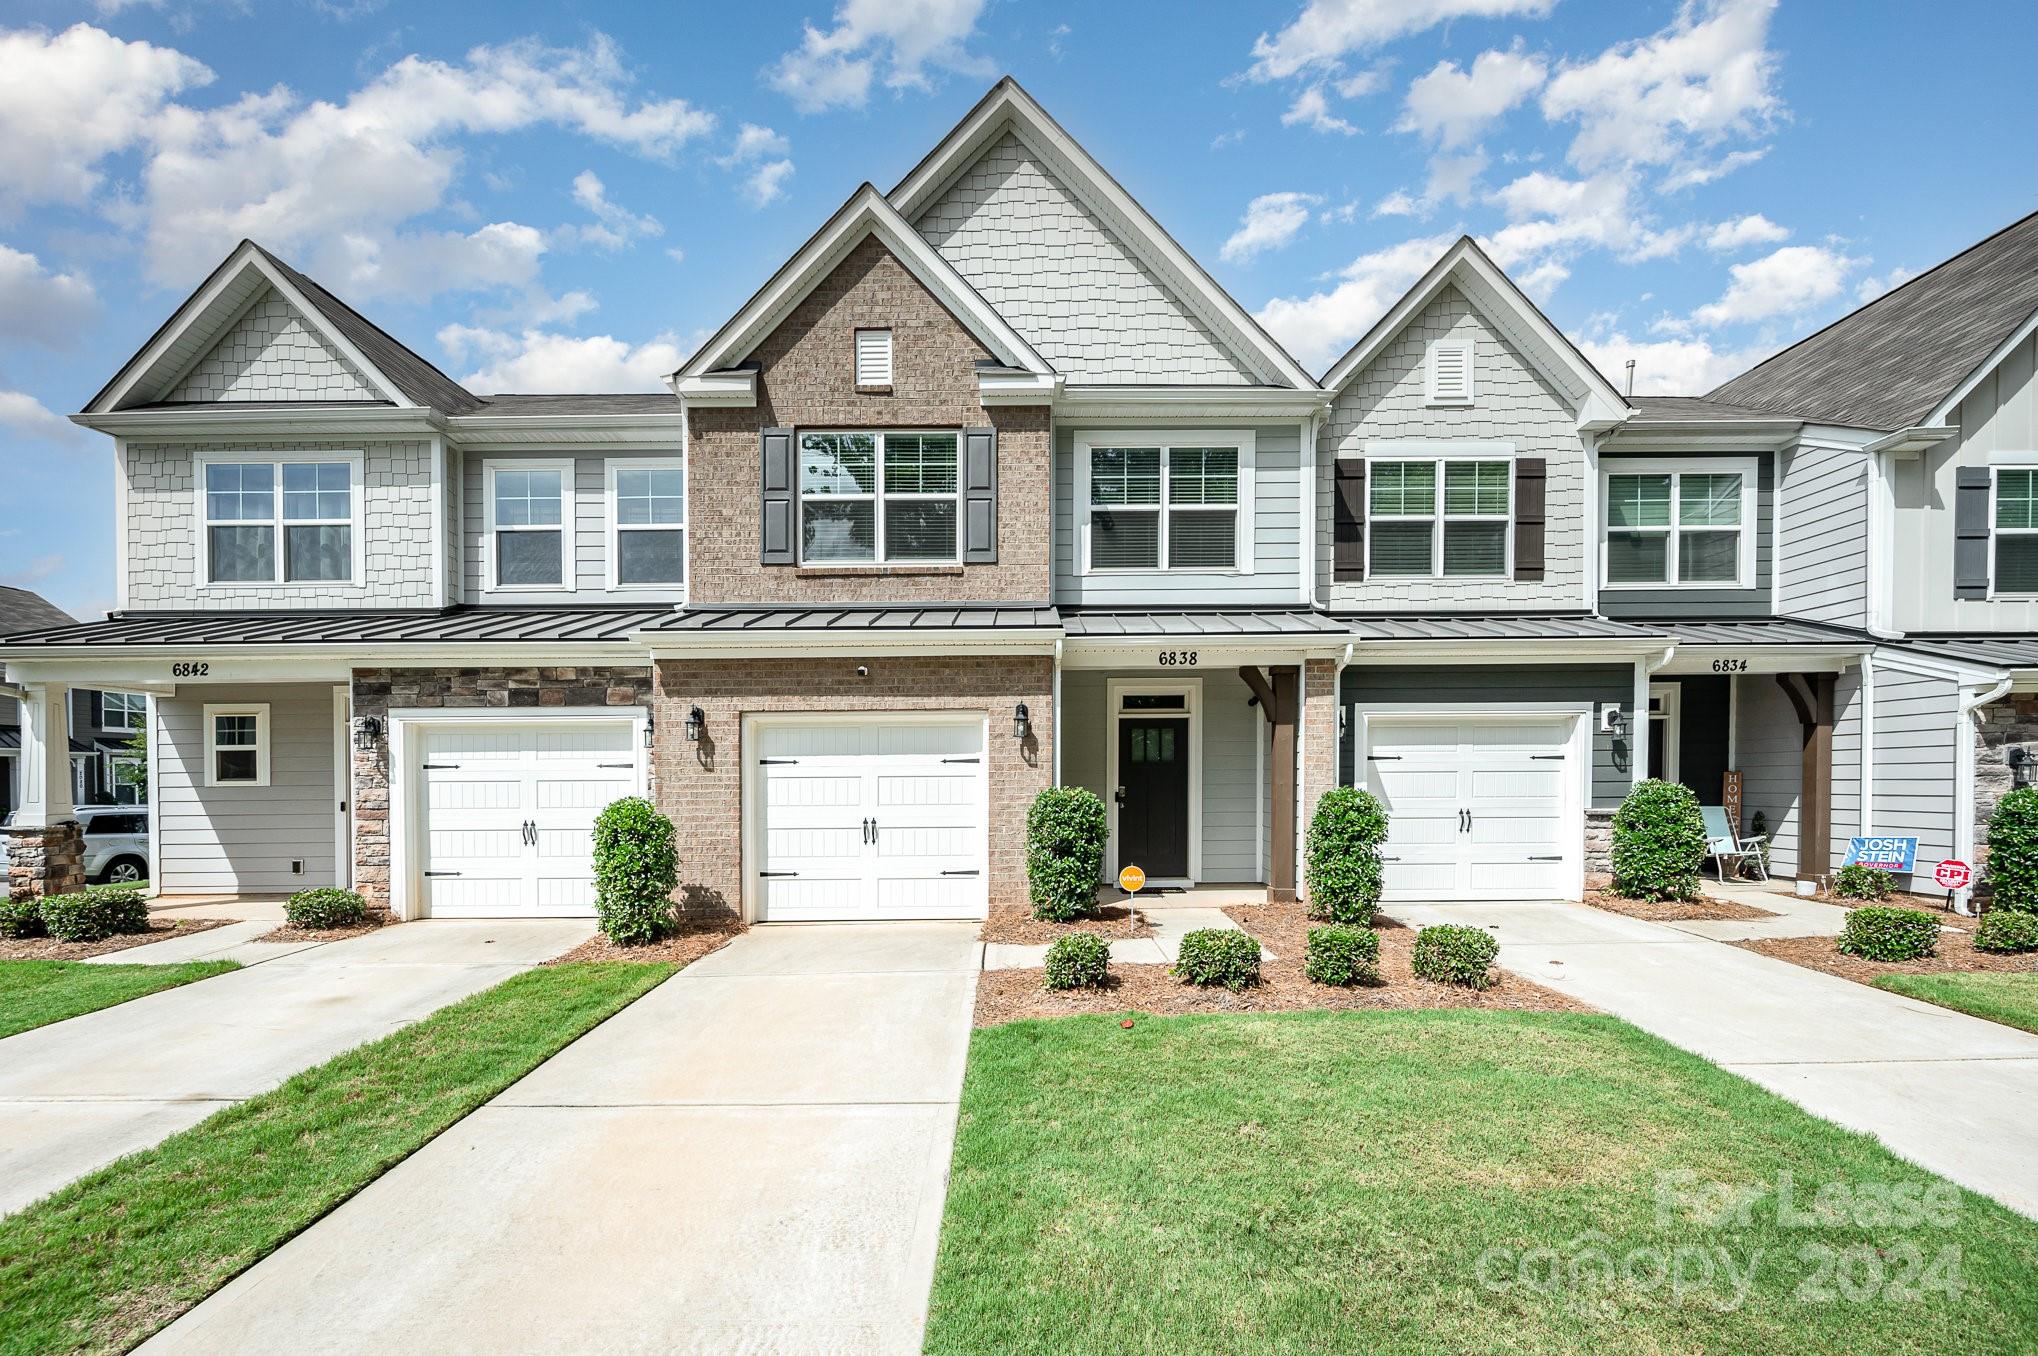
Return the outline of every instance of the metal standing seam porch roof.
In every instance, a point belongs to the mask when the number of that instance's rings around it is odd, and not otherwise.
[[[103,621],[51,628],[0,638],[0,649],[56,647],[170,647],[208,645],[276,646],[405,643],[622,643],[651,622],[672,615],[669,608],[601,609],[464,608],[444,612],[196,613],[115,615]]]
[[[857,606],[821,608],[792,605],[704,608],[663,612],[640,629],[652,634],[712,634],[730,636],[797,631],[858,632],[943,631],[960,629],[1051,630],[1060,628],[1062,618],[1055,608],[1046,604],[986,605],[953,605]]]
[[[2030,634],[1951,634],[1911,635],[1887,644],[1894,648],[1912,651],[1922,656],[2004,669],[2038,668],[2038,635]]]
[[[1587,614],[1467,614],[1438,616],[1386,615],[1344,617],[1340,622],[1360,645],[1368,641],[1587,641],[1591,640],[1656,641],[1666,644],[1671,640],[1661,627],[1619,621]]]

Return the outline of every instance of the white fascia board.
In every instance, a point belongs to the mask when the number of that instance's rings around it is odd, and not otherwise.
[[[234,439],[273,437],[344,437],[352,439],[409,439],[445,433],[448,422],[428,408],[364,404],[350,407],[234,409],[227,405],[175,410],[119,411],[70,415],[73,423],[115,436],[138,440],[189,441],[196,435]]]
[[[717,631],[695,633],[637,632],[631,639],[644,647],[651,659],[776,659],[806,655],[897,657],[966,655],[1053,654],[1063,634],[1059,629],[1030,628],[1020,633],[994,628],[961,628],[927,632],[801,629],[777,629],[740,635]]]
[[[560,416],[460,416],[445,421],[454,441],[461,446],[555,448],[578,444],[647,446],[680,449],[684,438],[684,409],[676,405],[670,414],[655,414]]]
[[[1631,452],[1745,452],[1751,449],[1779,451],[1799,443],[1800,422],[1792,420],[1692,420],[1676,421],[1627,422],[1606,433],[1601,440],[1601,452],[1612,455],[1625,455]]]
[[[1155,386],[1084,386],[1064,384],[1055,403],[1057,417],[1093,419],[1148,419],[1233,417],[1248,419],[1298,419],[1318,414],[1330,406],[1334,397],[1326,391],[1265,387],[1159,385]]]
[[[1866,445],[1864,450],[1871,454],[1889,454],[1895,456],[1913,456],[1959,434],[1958,426],[1918,426],[1897,430]]]
[[[672,383],[675,392],[687,407],[750,408],[756,405],[757,372],[753,369],[708,372],[692,376],[676,375]]]
[[[1187,679],[1206,671],[1224,672],[1242,665],[1288,665],[1311,659],[1341,660],[1350,646],[1344,638],[1332,635],[1287,638],[1267,635],[1217,635],[1183,633],[1134,636],[1070,638],[1063,649],[1063,666],[1072,669],[1128,669],[1152,672],[1155,679]],[[1150,659],[1153,651],[1199,651],[1199,662],[1194,666],[1162,669]]]
[[[1318,384],[1207,272],[1094,157],[1009,76],[999,82],[887,197],[907,221],[917,219],[923,209],[1007,127],[1072,173],[1066,186],[1118,229],[1142,260],[1167,278],[1190,306],[1232,340],[1230,347],[1252,358],[1263,374],[1306,390]]]
[[[1055,404],[1063,391],[1063,379],[1058,375],[1008,371],[978,373],[979,402],[986,407]]]
[[[1872,643],[1832,645],[1779,646],[1765,645],[1698,645],[1686,643],[1678,646],[1672,659],[1658,671],[1670,674],[1686,675],[1711,673],[1713,661],[1728,658],[1745,662],[1747,667],[1735,671],[1747,674],[1767,674],[1801,672],[1839,672],[1855,666],[1876,648]]]
[[[639,646],[619,642],[603,647],[528,641],[519,645],[429,643],[398,647],[333,644],[277,646],[237,646],[195,643],[185,646],[46,646],[0,654],[11,682],[61,682],[77,687],[145,691],[167,696],[177,691],[200,691],[220,683],[281,682],[349,682],[354,668],[401,668],[488,665],[586,666],[648,664],[650,656]],[[205,662],[210,670],[203,680],[172,678],[171,664],[193,660]]]

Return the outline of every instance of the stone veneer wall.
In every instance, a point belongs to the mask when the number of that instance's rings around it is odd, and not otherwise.
[[[351,736],[354,822],[354,886],[378,912],[389,909],[390,834],[387,717],[391,709],[421,708],[454,710],[484,708],[634,707],[651,705],[652,674],[645,666],[364,669],[353,671],[352,693],[353,717],[373,716],[384,723],[384,738],[372,749],[353,748]]]
[[[752,713],[929,711],[986,712],[989,718],[989,897],[993,908],[1026,901],[1025,819],[1033,797],[1052,782],[1052,663],[1048,657],[801,657],[769,660],[665,661],[656,666],[654,767],[657,803],[679,829],[682,909],[691,916],[740,912],[742,899],[743,715]],[[1023,744],[1010,737],[1013,707],[1023,700],[1030,708],[1032,734]],[[681,733],[690,707],[704,710],[704,731],[699,743],[686,742]],[[858,664],[869,666],[869,678],[856,676]]]
[[[1979,894],[1987,894],[1986,862],[1989,822],[1999,801],[2014,787],[2013,776],[2006,759],[2009,746],[2025,746],[2038,758],[2038,696],[2018,695],[1978,709],[1979,723],[1973,734],[1975,766],[1974,785],[1975,869],[1980,882]],[[1923,885],[1930,887],[1929,872],[1920,878]]]
[[[16,900],[36,899],[80,890],[87,884],[83,868],[84,844],[81,825],[75,821],[66,821],[40,829],[20,828],[11,829],[6,845],[10,898]]]
[[[1588,808],[1585,812],[1584,866],[1586,888],[1590,890],[1610,887],[1612,878],[1612,866],[1613,820],[1616,810],[1612,808]]]

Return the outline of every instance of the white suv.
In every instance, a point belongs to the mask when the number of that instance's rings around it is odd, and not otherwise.
[[[86,877],[91,882],[133,883],[149,879],[149,812],[146,806],[79,806],[75,812],[83,828],[85,849],[84,866]]]

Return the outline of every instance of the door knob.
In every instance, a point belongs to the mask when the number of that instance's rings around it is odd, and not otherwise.
[[[1125,789],[1121,786],[1115,789],[1114,796],[1114,802],[1121,806],[1125,803]]]

